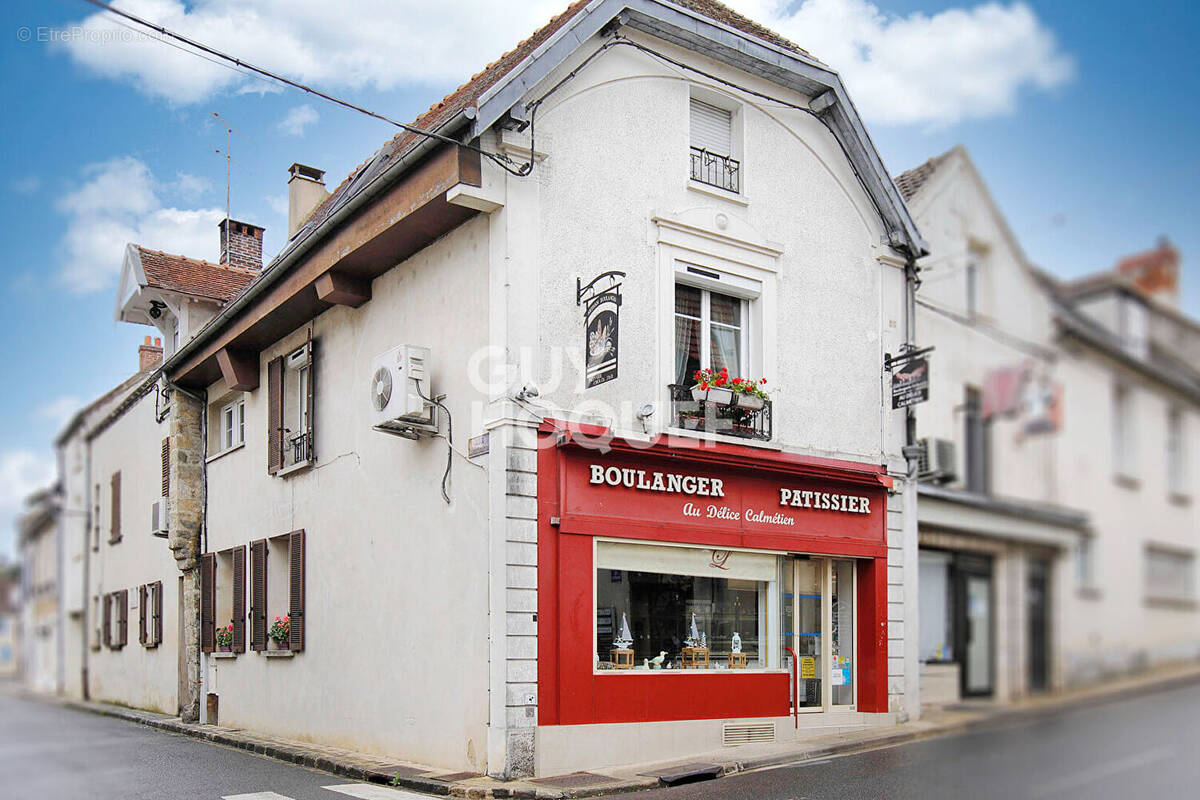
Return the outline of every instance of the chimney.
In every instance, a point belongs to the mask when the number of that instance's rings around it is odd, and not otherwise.
[[[1165,237],[1160,237],[1154,249],[1126,257],[1118,262],[1116,269],[1119,274],[1129,279],[1144,294],[1164,302],[1171,307],[1178,307],[1179,297],[1180,262],[1179,253]]]
[[[288,185],[289,189],[289,240],[302,227],[312,213],[329,195],[325,188],[323,180],[324,171],[294,162],[289,169]]]
[[[145,336],[143,344],[139,346],[138,350],[139,362],[139,372],[145,372],[152,369],[162,362],[163,354],[161,339],[156,337],[152,340],[150,336]]]
[[[262,241],[264,228],[244,222],[224,218],[219,224],[221,239],[221,247],[220,264],[250,270],[262,270]]]

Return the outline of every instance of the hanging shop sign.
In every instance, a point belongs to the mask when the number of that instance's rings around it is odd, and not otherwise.
[[[585,388],[590,388],[610,381],[618,377],[619,345],[619,312],[622,300],[620,290],[624,272],[612,270],[598,275],[585,285],[577,277],[577,305],[584,309],[586,367]]]
[[[929,364],[925,358],[913,358],[896,368],[892,373],[892,409],[904,408],[924,402],[929,399]]]

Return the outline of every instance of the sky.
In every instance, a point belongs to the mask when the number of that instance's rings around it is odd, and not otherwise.
[[[231,215],[264,226],[268,260],[285,242],[287,167],[297,161],[326,170],[330,189],[395,132],[389,125],[243,75],[118,24],[81,0],[7,0],[0,11],[0,66],[4,75],[0,206],[9,234],[0,273],[0,356],[11,369],[0,398],[0,558],[14,554],[14,524],[25,496],[54,479],[52,438],[76,409],[128,377],[137,368],[137,346],[152,329],[114,322],[115,287],[126,242],[216,261],[217,223],[224,215],[226,135],[214,111],[232,127]],[[1200,12],[1194,3],[1169,0],[1133,5],[1111,0],[979,3],[974,0],[726,0],[727,4],[782,33],[840,72],[890,172],[896,174],[960,143],[966,146],[1028,255],[1035,263],[1065,278],[1109,268],[1120,255],[1150,248],[1165,234],[1183,253],[1183,310],[1200,318],[1200,104],[1200,77],[1194,44],[1200,32]],[[193,0],[127,0],[118,6],[251,61],[402,120],[412,119],[567,5],[568,0],[443,0],[435,4],[413,0]]]

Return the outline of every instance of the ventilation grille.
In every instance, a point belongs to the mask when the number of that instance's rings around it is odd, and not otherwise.
[[[759,743],[770,743],[775,741],[775,725],[772,721],[768,723],[727,723],[723,725],[722,738],[722,744],[728,746]]]

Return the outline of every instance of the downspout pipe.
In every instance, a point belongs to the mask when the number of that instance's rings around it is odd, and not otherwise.
[[[905,337],[904,350],[909,351],[916,349],[916,295],[921,283],[915,254],[908,250],[905,257]],[[920,449],[917,443],[916,408],[913,404],[905,408],[905,443],[902,451],[907,460],[908,478],[913,481],[917,476],[917,471],[919,467]]]

